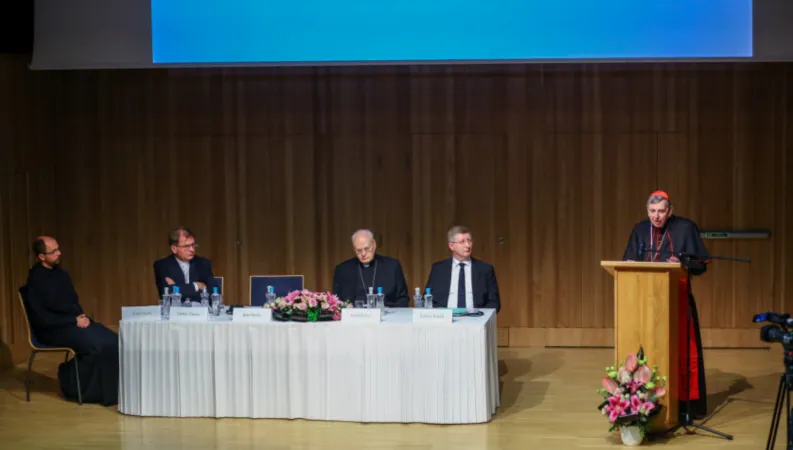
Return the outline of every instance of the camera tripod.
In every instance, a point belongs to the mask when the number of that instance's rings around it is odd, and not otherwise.
[[[791,423],[791,414],[790,416],[791,404],[790,392],[793,385],[793,363],[793,357],[787,355],[791,352],[785,351],[786,372],[781,375],[772,421],[766,448],[768,450],[773,450],[775,443],[781,417],[783,407],[786,412],[787,450],[793,450],[793,423]],[[786,404],[783,404],[783,398],[786,398]]]

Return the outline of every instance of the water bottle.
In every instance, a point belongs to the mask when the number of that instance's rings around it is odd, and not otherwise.
[[[213,287],[213,292],[211,296],[211,314],[215,316],[219,316],[220,305],[222,300],[220,295],[218,292],[218,287]]]
[[[367,308],[375,308],[376,306],[376,297],[373,293],[373,287],[369,287],[368,289],[367,300]]]
[[[161,307],[164,307],[167,301],[169,304],[170,299],[169,288],[165,286],[163,294],[160,299],[159,303]]]
[[[169,319],[170,306],[171,302],[171,298],[169,292],[169,287],[164,287],[164,293],[160,301],[161,311],[161,317],[166,320]]]
[[[210,304],[209,299],[209,295],[207,291],[205,286],[202,290],[200,294],[200,300],[201,306],[211,312]]]
[[[275,302],[276,298],[276,294],[275,294],[273,286],[267,286],[267,288],[266,299],[265,304],[271,304]]]
[[[385,299],[385,294],[384,296],[382,287],[378,287],[377,289],[376,300],[376,307],[379,308],[384,309],[385,307],[384,301]]]
[[[173,288],[173,292],[170,297],[171,297],[171,305],[176,307],[183,306],[182,303],[182,297],[180,292],[180,288],[178,286],[174,286]]]
[[[420,289],[421,288],[417,287],[416,286],[415,291],[413,298],[414,302],[414,308],[422,308],[423,306],[423,298],[421,294]]]
[[[431,289],[430,288],[426,288],[426,292],[424,296],[424,303],[423,307],[426,308],[433,308],[433,297],[431,293]]]

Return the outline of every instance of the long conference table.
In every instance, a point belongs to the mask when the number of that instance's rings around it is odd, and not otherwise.
[[[342,321],[309,323],[283,322],[249,323],[235,322],[226,314],[195,323],[160,320],[120,322],[120,377],[119,412],[139,416],[304,419],[334,421],[451,424],[481,423],[490,421],[499,405],[496,315],[494,310],[486,309],[481,317],[455,317],[452,324],[413,323],[411,308],[388,309],[380,324],[346,323]]]

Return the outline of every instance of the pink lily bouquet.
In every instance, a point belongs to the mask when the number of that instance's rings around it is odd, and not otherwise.
[[[313,322],[322,321],[341,320],[341,309],[351,307],[350,302],[343,302],[336,296],[329,292],[314,292],[307,290],[297,290],[289,293],[287,296],[278,298],[272,303],[265,305],[273,310],[273,319],[281,321]]]
[[[605,368],[607,375],[602,381],[602,388],[597,390],[606,400],[597,408],[608,418],[611,425],[609,432],[624,427],[637,426],[641,429],[642,435],[646,434],[650,421],[661,410],[659,399],[665,395],[664,387],[667,377],[660,377],[657,372],[658,366],[650,369],[647,364],[647,359],[641,346],[637,354],[631,353],[626,360],[622,361],[619,368],[613,366]]]

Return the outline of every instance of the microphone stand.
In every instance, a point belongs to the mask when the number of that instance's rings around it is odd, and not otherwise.
[[[716,256],[706,257],[688,254],[681,252],[673,253],[680,259],[680,263],[686,270],[687,275],[686,324],[686,359],[685,368],[686,372],[685,383],[686,400],[683,401],[685,408],[680,417],[677,425],[668,431],[673,434],[677,429],[681,428],[685,429],[689,434],[693,432],[687,428],[691,427],[715,434],[729,440],[733,440],[733,436],[716,430],[694,422],[694,419],[691,413],[691,394],[690,390],[691,380],[691,330],[693,326],[693,300],[690,294],[692,287],[692,273],[691,269],[694,262],[704,266],[708,260],[716,259],[749,262],[747,258],[737,258]],[[704,378],[704,374],[700,374],[698,369],[698,375]],[[704,357],[700,353],[699,358]]]
[[[687,399],[683,401],[684,405],[684,412],[680,412],[679,423],[662,434],[673,433],[681,428],[685,429],[688,433],[693,433],[688,427],[696,428],[722,437],[728,440],[733,440],[733,436],[710,428],[700,424],[695,423],[691,413],[691,395],[690,391],[691,375],[691,350],[690,346],[691,336],[691,329],[693,325],[693,301],[690,294],[692,283],[692,265],[699,264],[703,266],[711,260],[727,260],[741,262],[752,262],[747,258],[742,258],[718,256],[699,255],[683,252],[672,252],[680,261],[681,265],[686,269],[687,277],[687,299],[686,303],[687,307],[686,320],[686,361],[685,365],[686,375],[686,383],[685,390]],[[642,244],[639,251],[645,251],[651,254],[661,252],[654,249],[646,249]],[[702,358],[702,353],[698,358]]]

